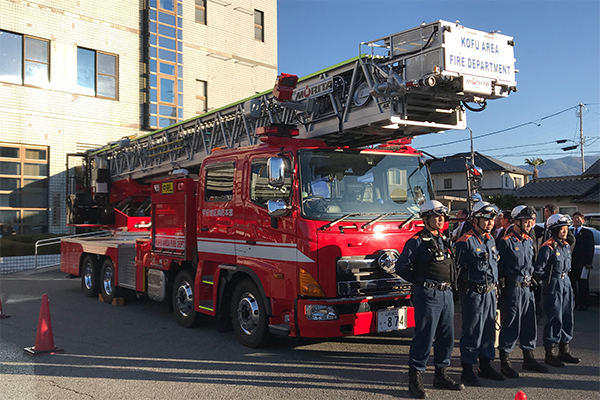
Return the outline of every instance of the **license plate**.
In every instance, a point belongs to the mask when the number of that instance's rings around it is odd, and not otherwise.
[[[377,316],[377,332],[385,332],[389,331],[407,329],[407,308],[396,308],[394,309],[378,311]]]

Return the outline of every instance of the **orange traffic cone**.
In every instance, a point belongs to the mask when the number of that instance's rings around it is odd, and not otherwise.
[[[523,391],[518,391],[515,396],[515,400],[527,400],[527,396],[526,395]]]
[[[8,314],[4,314],[3,311],[2,307],[1,296],[0,297],[0,319],[10,318],[9,317],[11,316]]]
[[[33,347],[24,348],[26,353],[34,356],[48,354],[53,354],[63,352],[63,349],[59,349],[54,345],[51,322],[49,310],[48,296],[44,293],[42,300],[35,344]]]

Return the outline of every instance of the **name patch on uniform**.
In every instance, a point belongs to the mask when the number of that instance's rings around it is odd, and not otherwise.
[[[515,250],[518,251],[519,249],[519,247],[515,247]]]
[[[476,251],[478,251],[478,252],[482,250],[479,248],[477,248]]]
[[[560,256],[560,252],[556,252],[556,256]]]

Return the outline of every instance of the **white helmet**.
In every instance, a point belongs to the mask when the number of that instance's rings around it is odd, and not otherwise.
[[[563,215],[564,214],[552,214],[548,219],[546,223],[547,228],[552,230],[559,227],[566,226],[570,226],[572,223],[571,217],[567,214]]]
[[[472,217],[475,218],[493,219],[498,215],[498,210],[495,205],[491,205],[489,202],[481,201],[474,205],[472,212]]]
[[[421,205],[420,210],[420,217],[435,215],[441,216],[448,217],[448,208],[444,206],[441,202],[434,200],[428,200]]]
[[[536,219],[536,213],[534,208],[522,205],[519,205],[514,208],[511,213],[511,220],[532,219]]]

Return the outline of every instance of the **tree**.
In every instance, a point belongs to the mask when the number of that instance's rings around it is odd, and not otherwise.
[[[518,197],[512,194],[497,194],[495,195],[484,195],[485,200],[497,206],[501,210],[511,210],[518,205],[523,204]]]
[[[528,165],[533,166],[533,178],[534,180],[538,178],[539,176],[538,171],[538,167],[546,163],[543,159],[539,158],[526,158],[524,162]]]

